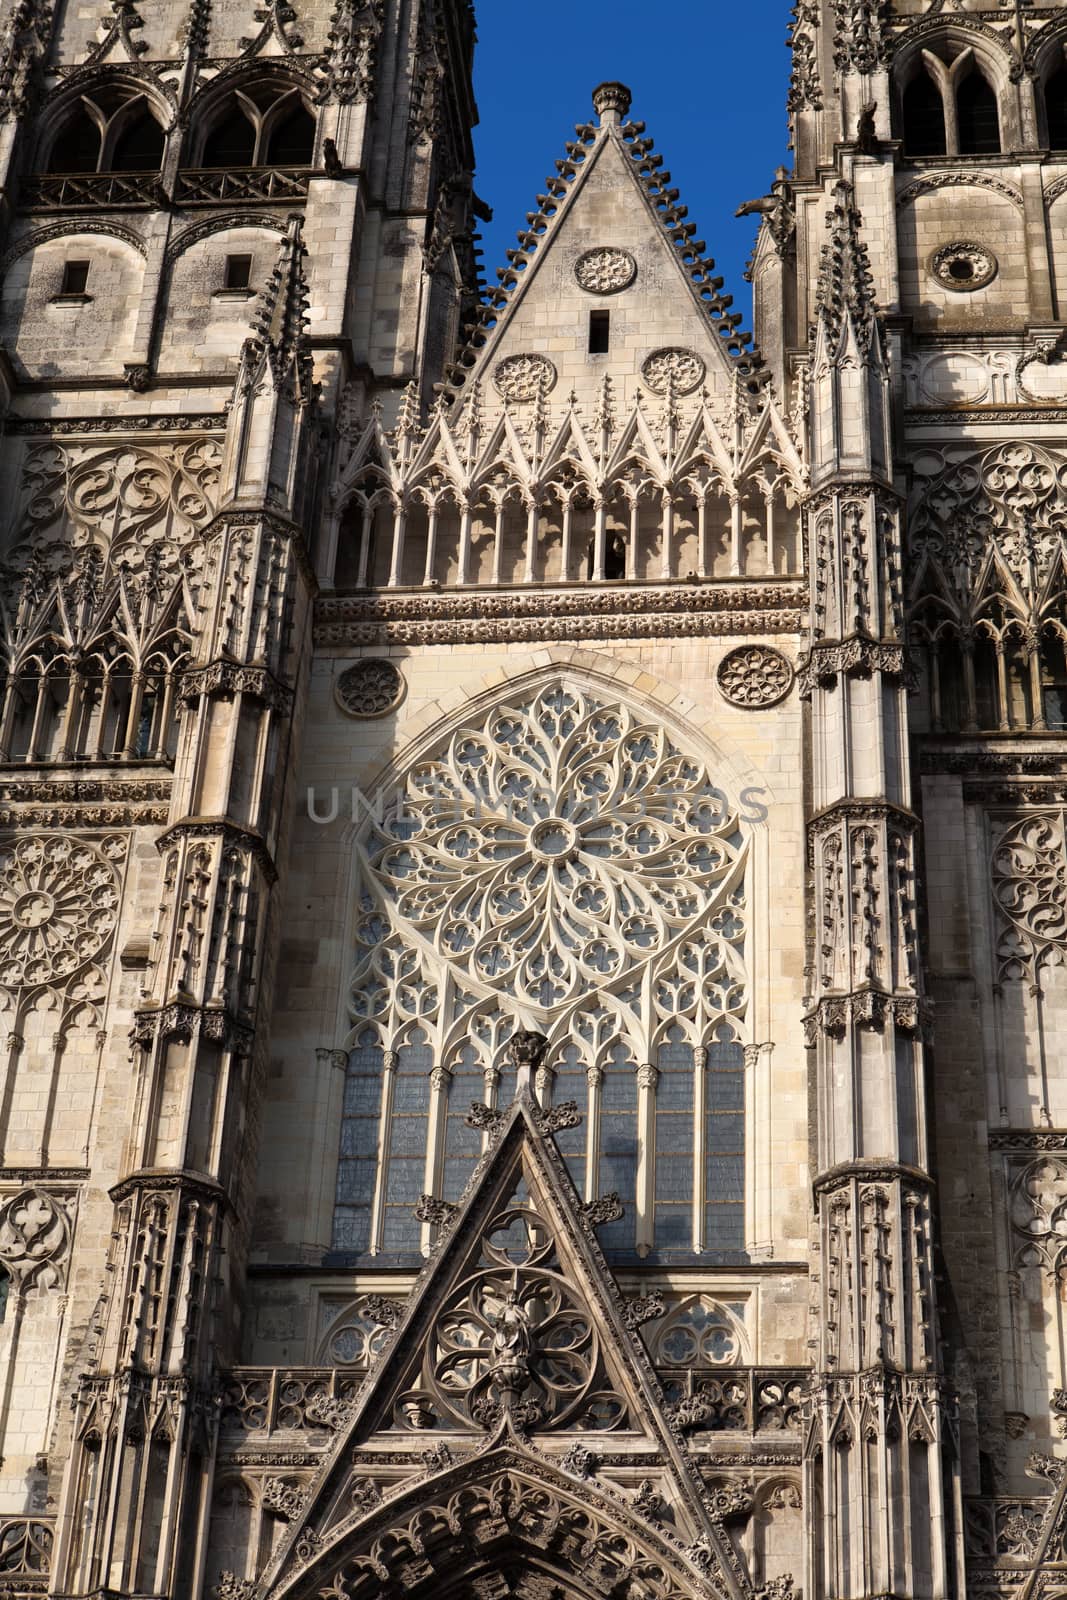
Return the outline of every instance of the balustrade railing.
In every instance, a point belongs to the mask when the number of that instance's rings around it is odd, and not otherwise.
[[[178,173],[173,199],[180,205],[281,201],[299,201],[306,197],[312,169],[304,168],[255,167],[251,168],[186,169]]]
[[[757,1369],[740,1367],[718,1369],[660,1370],[669,1412],[683,1431],[693,1436],[702,1432],[739,1431],[750,1434],[798,1430],[800,1426],[803,1394],[808,1375],[799,1369]],[[366,1375],[366,1368],[234,1368],[225,1381],[221,1423],[224,1435],[269,1435],[327,1428],[322,1419],[330,1402],[353,1402]]]

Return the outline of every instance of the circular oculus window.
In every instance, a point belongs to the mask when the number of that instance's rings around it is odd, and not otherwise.
[[[955,292],[972,292],[988,285],[998,273],[998,262],[992,252],[981,244],[971,241],[954,241],[939,248],[929,260],[929,270],[934,279],[943,287]]]

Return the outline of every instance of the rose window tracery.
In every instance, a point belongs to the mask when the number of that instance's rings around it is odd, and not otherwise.
[[[555,677],[479,714],[423,751],[395,790],[368,805],[359,851],[347,1080],[333,1245],[354,1255],[431,1249],[434,1221],[411,1210],[428,1185],[425,1151],[439,1150],[433,1197],[458,1201],[482,1146],[464,1121],[472,1101],[505,1106],[514,1092],[516,1069],[507,1049],[516,1030],[535,1030],[550,1040],[537,1083],[550,1102],[575,1099],[588,1115],[561,1145],[578,1187],[589,1194],[634,1193],[639,1141],[657,1149],[656,1174],[642,1214],[632,1205],[600,1235],[604,1248],[720,1252],[744,1247],[744,1100],[741,1091],[749,990],[746,906],[747,834],[727,797],[701,759],[637,710]]]
[[[562,1272],[551,1228],[526,1202],[516,1201],[492,1220],[482,1240],[479,1267],[456,1286],[440,1311],[429,1341],[419,1389],[409,1391],[397,1401],[395,1421],[402,1428],[427,1428],[439,1425],[492,1428],[507,1409],[522,1426],[612,1429],[624,1420],[627,1408],[606,1380],[596,1325]]]
[[[631,284],[636,276],[637,266],[633,256],[621,248],[604,246],[592,249],[580,256],[575,266],[575,276],[580,287],[588,292],[603,294],[617,293]]]
[[[64,836],[45,835],[0,845],[0,982],[12,988],[65,981],[100,954],[114,930],[119,900],[117,870],[125,855],[126,843],[120,836],[89,843]]]
[[[715,911],[732,914],[719,924],[736,947],[744,932],[740,907],[744,847],[723,795],[700,764],[679,750],[663,728],[640,723],[627,708],[604,706],[576,690],[560,687],[491,714],[479,725],[458,730],[440,755],[421,762],[366,846],[366,874],[395,927],[419,938],[468,982],[508,996],[541,1015],[552,1015],[592,990],[636,975],[686,935],[710,926]],[[373,909],[361,922],[356,936],[370,953],[382,944],[383,918]]]

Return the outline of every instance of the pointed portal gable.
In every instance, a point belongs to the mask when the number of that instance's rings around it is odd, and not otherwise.
[[[661,1310],[655,1299],[626,1302],[595,1239],[595,1222],[617,1215],[615,1196],[586,1207],[580,1199],[550,1132],[577,1119],[573,1106],[542,1111],[526,1096],[502,1114],[476,1107],[494,1142],[480,1163],[460,1207],[448,1209],[443,1232],[388,1346],[376,1363],[351,1408],[328,1401],[321,1420],[339,1428],[337,1438],[267,1576],[262,1592],[277,1596],[298,1590],[294,1577],[309,1557],[345,1551],[364,1520],[380,1518],[382,1494],[406,1503],[411,1491],[410,1467],[397,1483],[379,1487],[376,1465],[392,1480],[398,1459],[446,1479],[454,1464],[489,1472],[497,1452],[525,1451],[528,1471],[556,1474],[578,1495],[595,1470],[598,1450],[625,1451],[651,1480],[642,1486],[669,1510],[669,1535],[702,1571],[714,1573],[713,1589],[736,1593],[743,1587],[736,1559],[680,1438],[663,1412],[662,1394],[636,1327]],[[620,1497],[630,1515],[640,1515],[640,1501]],[[424,1203],[424,1215],[440,1215],[441,1202]]]
[[[518,402],[554,391],[554,403],[573,393],[592,409],[605,374],[610,375],[621,408],[628,409],[636,395],[688,394],[705,387],[714,394],[728,395],[736,375],[753,378],[759,363],[744,349],[748,337],[737,332],[737,317],[698,239],[660,158],[642,136],[643,124],[621,123],[619,113],[629,106],[629,93],[620,85],[603,85],[593,98],[602,115],[599,126],[582,127],[539,201],[541,212],[533,213],[485,314],[487,324],[461,357],[454,378],[463,385],[480,382],[488,400]]]

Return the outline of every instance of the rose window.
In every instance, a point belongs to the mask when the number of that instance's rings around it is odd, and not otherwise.
[[[395,927],[447,963],[477,989],[508,995],[532,1012],[547,1018],[591,991],[626,980],[635,981],[646,967],[698,929],[714,927],[741,941],[743,851],[735,817],[702,765],[676,747],[663,728],[647,725],[622,706],[606,707],[574,689],[556,686],[525,703],[493,711],[481,724],[456,731],[442,753],[420,763],[365,845],[367,876]],[[368,953],[378,948],[384,931],[382,916],[369,908],[356,934]]]
[[[125,854],[125,841],[113,837],[93,845],[63,836],[39,836],[0,846],[0,963],[4,984],[11,987],[60,982],[75,975],[84,965],[100,954],[114,929],[119,898],[116,866]]]

